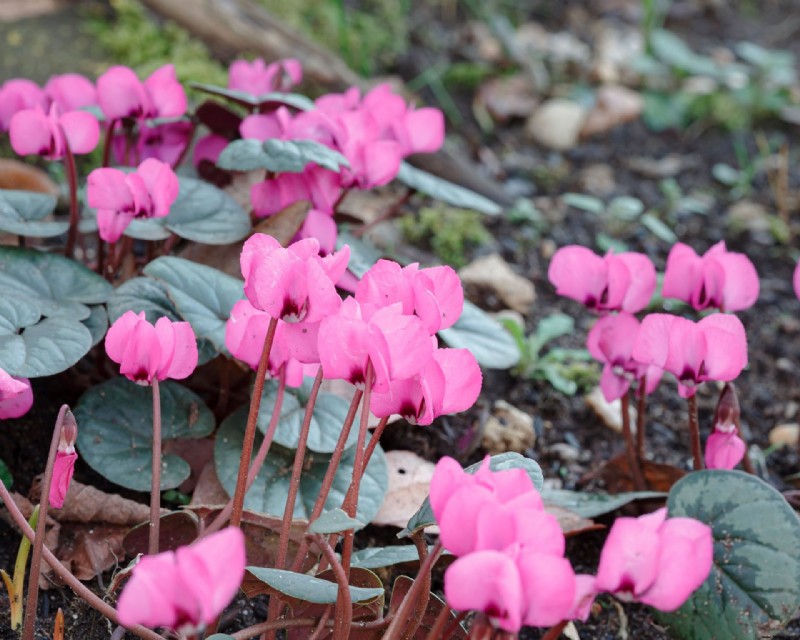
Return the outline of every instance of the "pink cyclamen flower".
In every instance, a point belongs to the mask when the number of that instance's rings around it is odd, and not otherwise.
[[[186,112],[187,100],[183,88],[176,78],[174,66],[168,63],[155,71],[142,83],[132,69],[122,66],[113,66],[97,79],[97,91],[99,104],[106,118],[110,120],[124,118],[168,118],[181,116]]]
[[[94,150],[99,140],[99,124],[93,115],[85,111],[72,111],[62,114],[58,105],[54,103],[47,114],[41,107],[19,111],[11,118],[9,135],[12,148],[20,155],[37,154],[49,160],[58,160],[66,156],[67,144],[72,154],[85,154]]]
[[[800,298],[800,261],[798,261],[793,274],[793,287],[796,297]]]
[[[19,111],[40,108],[44,111],[48,106],[48,98],[42,89],[35,83],[26,79],[12,79],[0,85],[0,132],[8,131],[12,117]]]
[[[60,75],[52,76],[45,85],[44,90],[49,99],[64,111],[78,110],[84,107],[97,105],[97,94],[95,86],[89,79],[82,75],[74,73]]]
[[[165,317],[160,318],[154,326],[146,320],[144,312],[138,314],[129,310],[114,322],[108,331],[105,340],[106,352],[113,361],[120,364],[120,373],[138,384],[151,384],[154,379],[183,379],[189,376],[197,366],[198,358],[197,344],[193,329],[188,322],[173,322]]]
[[[587,349],[593,357],[604,364],[600,385],[605,398],[609,402],[621,398],[628,390],[633,381],[637,381],[646,375],[646,393],[653,393],[664,373],[660,368],[638,362],[630,356],[640,327],[639,321],[631,314],[622,312],[618,314],[601,317],[589,332],[587,340]]]
[[[711,527],[693,519],[681,517],[667,518],[666,507],[640,518],[619,518],[614,522],[602,551],[595,586],[598,592],[607,591],[622,599],[638,601],[664,611],[673,611],[680,607],[696,589],[702,585],[711,571],[713,556],[713,540]]]
[[[748,360],[746,335],[742,323],[736,316],[718,313],[707,316],[696,323],[681,317],[664,314],[650,314],[644,318],[634,345],[632,356],[635,360],[664,369],[678,378],[680,396],[687,398],[693,396],[699,383],[710,380],[730,381],[738,377]]]
[[[26,378],[22,378],[11,376],[0,367],[0,419],[10,419],[20,417],[29,411],[33,403],[33,396],[30,381]]]
[[[723,311],[737,311],[751,307],[757,300],[759,292],[759,281],[757,273],[751,261],[744,254],[727,251],[725,241],[720,241],[708,250],[702,257],[697,255],[691,247],[682,243],[675,244],[670,251],[667,261],[662,290],[662,295],[666,298],[677,298],[690,304],[697,310],[717,308]]]
[[[64,415],[56,456],[54,463],[49,494],[49,505],[55,508],[62,509],[74,471],[74,466],[78,456],[75,450],[75,441],[77,437],[77,424],[71,411],[67,409]]]
[[[734,469],[744,457],[746,450],[746,444],[739,435],[740,408],[735,388],[731,383],[727,383],[722,391],[715,411],[714,422],[714,430],[707,440],[705,452],[705,459],[706,467],[712,469]]]
[[[643,254],[630,252],[615,254],[610,251],[602,258],[583,246],[571,245],[559,249],[552,258],[548,271],[548,279],[556,288],[556,293],[580,302],[590,309],[601,313],[611,311],[624,311],[635,313],[641,310],[649,303],[656,286],[656,274],[654,264]]]
[[[281,60],[267,65],[262,58],[257,58],[250,62],[242,59],[234,61],[230,66],[228,88],[234,90],[242,91],[256,96],[276,91],[286,91],[302,81],[303,73],[300,61],[292,58]]]
[[[244,536],[239,528],[230,527],[176,550],[142,557],[132,570],[132,575],[121,592],[117,605],[120,624],[129,627],[139,624],[153,628],[162,626],[194,635],[196,630],[213,622],[237,593],[244,576],[246,561]]]
[[[133,219],[163,217],[167,216],[180,188],[178,178],[169,165],[154,159],[148,159],[143,162],[135,172],[127,173],[111,168],[101,168],[93,170],[89,175],[87,192],[89,205],[96,208],[99,234],[107,242],[117,242]]]
[[[245,280],[244,291],[253,306],[269,314],[274,318],[290,322],[300,322],[315,323],[330,315],[335,314],[341,304],[341,300],[335,289],[335,283],[347,267],[350,253],[348,246],[323,258],[319,254],[319,242],[312,238],[296,242],[284,249],[274,237],[262,234],[255,234],[245,242],[240,258],[241,270]]]

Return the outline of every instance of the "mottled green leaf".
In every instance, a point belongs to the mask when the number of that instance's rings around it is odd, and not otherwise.
[[[0,190],[0,231],[6,232],[29,237],[53,237],[65,233],[69,227],[69,223],[43,219],[55,210],[56,201],[54,197],[41,193],[13,190]]]

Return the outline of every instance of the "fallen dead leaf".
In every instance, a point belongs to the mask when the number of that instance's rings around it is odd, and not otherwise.
[[[531,280],[515,273],[508,263],[499,254],[491,254],[478,258],[458,271],[463,284],[466,297],[479,304],[482,308],[497,307],[499,302],[522,314],[527,314],[536,298],[535,289]]]
[[[787,423],[775,426],[769,433],[769,441],[771,445],[796,446],[800,437],[800,424],[796,423]]]
[[[624,453],[611,459],[599,469],[585,476],[580,481],[599,480],[604,481],[607,491],[611,494],[617,494],[636,490],[629,472],[626,457]],[[668,492],[675,483],[686,475],[686,471],[670,465],[647,461],[643,461],[643,473],[647,490],[663,492]]]
[[[58,186],[45,171],[14,159],[0,158],[0,189],[8,189],[38,192],[55,197],[59,197],[60,191]]]
[[[585,518],[570,510],[560,506],[545,503],[545,511],[557,518],[563,532],[567,536],[576,535],[583,532],[597,530],[605,528],[604,526],[596,523],[593,520]]]
[[[411,451],[394,450],[385,453],[388,470],[388,488],[383,503],[372,522],[374,524],[394,526],[403,528],[428,496],[430,483],[435,466]]]
[[[446,605],[436,594],[431,593],[427,608],[417,632],[409,640],[424,640],[432,629],[439,614]],[[413,581],[409,576],[400,575],[393,584],[389,610],[390,613],[396,613],[410,589]],[[451,627],[451,635],[448,636],[448,640],[466,640],[467,634],[462,625],[458,624]],[[450,616],[452,622],[456,619],[456,614],[451,611]]]

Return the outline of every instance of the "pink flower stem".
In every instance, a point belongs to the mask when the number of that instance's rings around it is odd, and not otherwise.
[[[42,547],[42,553],[45,561],[63,581],[72,589],[75,594],[96,610],[116,624],[120,623],[115,609],[97,596],[86,587],[59,561],[49,549]],[[20,529],[25,537],[35,544],[37,536],[24,517],[1,480],[0,481],[0,498],[14,521]],[[145,640],[165,640],[162,636],[140,625],[128,628],[132,633]],[[43,489],[43,496],[48,493]]]
[[[249,490],[256,478],[269,452],[279,420],[285,392],[286,380],[285,366],[281,366],[275,404],[267,431],[255,456],[252,461],[248,472],[245,493]],[[231,499],[208,527],[203,530],[199,537],[204,537],[219,530],[229,520],[233,507],[233,500]]]
[[[342,505],[342,509],[352,518],[356,518],[358,497],[360,484],[365,468],[365,449],[368,427],[373,379],[375,374],[371,361],[369,360],[365,375],[365,388],[363,398],[363,404],[360,419],[360,425],[355,452],[352,481]],[[348,579],[354,539],[354,530],[348,530],[345,534],[342,549],[342,562]]]
[[[72,257],[74,252],[77,236],[79,219],[77,173],[75,159],[63,128],[59,125],[61,135],[63,139],[65,152],[65,167],[69,188],[70,203],[69,218],[69,226],[64,255],[68,257]]]
[[[333,640],[347,640],[350,636],[353,612],[348,578],[340,562],[333,549],[322,535],[314,535],[313,539],[329,562],[338,586],[335,620],[333,634]]]
[[[276,562],[276,567],[281,569],[285,568],[288,553],[289,537],[296,499],[299,488],[312,416],[314,407],[323,378],[323,371],[321,366],[317,372],[307,403],[294,460],[285,509],[283,517],[279,546]]]
[[[569,621],[566,620],[561,622],[547,630],[544,636],[542,636],[541,640],[557,640],[560,636],[567,625]]]
[[[314,521],[321,515],[334,481],[335,475],[344,452],[345,446],[363,394],[363,390],[357,389],[355,393],[327,469],[316,501],[309,519],[309,523]],[[295,572],[300,571],[309,547],[308,539],[304,537],[290,570]]]
[[[268,328],[255,380],[244,438],[236,486],[233,498],[233,506],[231,516],[231,526],[240,526],[246,489],[248,473],[255,437],[255,433],[265,379],[269,361],[269,356],[273,343],[278,321],[276,318],[271,318]]]
[[[629,393],[626,391],[621,397],[621,407],[622,429],[625,445],[625,450],[628,469],[636,492],[645,490],[645,482],[643,477],[639,459],[638,459],[636,446],[631,429],[630,418]]]
[[[154,378],[152,382],[153,410],[153,438],[151,463],[152,467],[149,533],[148,554],[155,556],[159,551],[160,517],[160,496],[161,474],[162,448],[160,391],[158,379]]]
[[[641,463],[645,458],[645,438],[646,416],[646,388],[647,382],[646,375],[643,375],[639,381],[638,390],[637,418],[636,439],[636,447],[637,457]]]
[[[704,469],[704,466],[699,429],[697,402],[696,393],[688,398],[688,421],[691,449],[693,461],[693,468],[695,471]]]
[[[39,580],[44,543],[45,530],[49,503],[50,489],[52,482],[54,464],[64,421],[69,409],[68,405],[64,404],[60,409],[56,420],[45,470],[39,507],[39,516],[36,528],[36,533],[33,543],[23,629],[22,640],[33,640],[34,636],[38,596]]]
[[[394,616],[382,640],[398,640],[403,637],[414,637],[407,634],[401,635],[414,606],[418,604],[422,591],[427,592],[423,597],[426,602],[426,608],[430,589],[430,577],[433,566],[440,556],[443,549],[438,540],[433,549],[425,556],[420,556],[421,567],[417,576]],[[423,538],[423,545],[427,549],[424,543],[424,533]]]

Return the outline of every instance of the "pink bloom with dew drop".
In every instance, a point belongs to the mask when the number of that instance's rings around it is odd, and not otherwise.
[[[21,155],[35,154],[50,160],[58,160],[66,156],[67,144],[73,154],[89,154],[99,143],[99,125],[95,117],[86,111],[70,111],[62,114],[58,105],[54,103],[47,114],[41,107],[19,111],[11,118],[9,133],[11,145],[15,152]]]
[[[697,310],[717,308],[723,311],[737,311],[751,307],[757,300],[759,292],[759,281],[757,273],[751,261],[744,254],[727,251],[725,241],[720,241],[708,250],[702,257],[697,255],[693,249],[686,244],[678,243],[673,246],[668,257],[663,282],[662,295],[666,298],[677,298],[690,304]]]
[[[199,540],[188,546],[151,556],[143,556],[134,567],[130,578],[122,590],[117,605],[120,623],[128,627],[140,624],[153,628],[162,626],[192,634],[198,629],[211,624],[235,596],[244,577],[246,560],[244,536],[239,528],[230,527]]]
[[[713,556],[713,540],[711,527],[693,519],[680,517],[667,518],[667,509],[663,508],[653,513],[637,518],[618,518],[614,523],[602,551],[595,586],[598,592],[604,591],[612,593],[622,599],[638,601],[664,611],[675,611],[705,581],[711,571]]]
[[[33,395],[30,382],[27,378],[22,378],[11,376],[0,367],[0,419],[9,419],[21,417],[29,411],[33,404]]]
[[[620,398],[627,392],[632,382],[639,380],[646,374],[646,394],[654,392],[664,372],[658,367],[641,363],[633,359],[631,355],[640,325],[639,321],[631,314],[621,312],[618,314],[605,316],[600,318],[589,332],[587,340],[587,349],[593,357],[604,364],[600,385],[605,398],[609,402]]]
[[[748,362],[746,334],[741,321],[733,315],[717,313],[708,316],[696,323],[681,317],[664,314],[649,314],[642,322],[632,353],[634,360],[664,369],[678,378],[680,395],[687,398],[695,394],[697,385],[707,380],[730,381],[737,377]]]
[[[630,252],[615,254],[610,251],[603,257],[597,255],[586,247],[571,245],[560,249],[553,255],[548,271],[548,279],[556,288],[557,294],[576,300],[592,310],[602,313],[610,311],[624,311],[634,314],[648,305],[656,286],[656,273],[654,265],[644,254]]]
[[[125,173],[117,169],[109,168],[101,168],[93,170],[88,177],[87,197],[89,205],[97,209],[97,217],[100,236],[107,242],[117,242],[134,218],[152,218],[168,216],[171,206],[177,198],[180,187],[178,179],[169,165],[154,159],[148,159],[143,162],[135,172]]]
[[[197,343],[193,329],[188,322],[173,322],[165,317],[159,318],[154,326],[146,320],[144,312],[137,314],[132,311],[128,311],[115,321],[106,334],[105,345],[108,356],[120,365],[120,373],[138,384],[151,384],[154,379],[183,379],[191,375],[198,363]]]

